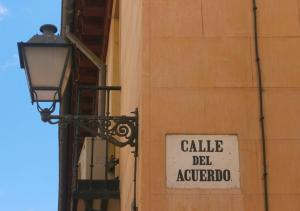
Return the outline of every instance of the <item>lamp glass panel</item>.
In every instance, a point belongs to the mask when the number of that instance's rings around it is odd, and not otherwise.
[[[56,93],[56,90],[35,90],[37,96],[34,95],[34,101],[59,101],[59,96],[57,95],[55,96]],[[55,97],[55,99],[53,98]]]
[[[30,75],[29,76],[33,87],[59,87],[62,76],[67,55],[68,55],[68,47],[36,47],[26,46],[24,49],[25,51],[27,66],[26,68]]]

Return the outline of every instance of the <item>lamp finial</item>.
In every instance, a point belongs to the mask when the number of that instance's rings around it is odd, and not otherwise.
[[[42,25],[40,28],[40,31],[45,34],[46,33],[51,33],[55,34],[57,31],[57,27],[55,25],[49,24],[44,24],[46,25]]]

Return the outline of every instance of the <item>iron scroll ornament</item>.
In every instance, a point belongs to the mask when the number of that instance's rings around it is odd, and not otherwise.
[[[120,147],[124,147],[128,145],[133,147],[137,145],[138,129],[138,112],[137,108],[133,113],[133,116],[106,116],[84,115],[51,115],[54,110],[52,106],[49,110],[49,108],[42,108],[38,106],[42,121],[47,122],[51,124],[62,124],[60,125],[69,124],[73,124],[84,130],[89,133],[94,137],[99,137],[104,140],[105,140],[114,145]]]

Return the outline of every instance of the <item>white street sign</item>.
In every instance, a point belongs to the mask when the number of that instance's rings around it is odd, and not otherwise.
[[[237,136],[233,135],[166,135],[166,163],[167,187],[172,188],[203,188],[207,189],[226,188],[240,188],[239,160],[238,143]]]

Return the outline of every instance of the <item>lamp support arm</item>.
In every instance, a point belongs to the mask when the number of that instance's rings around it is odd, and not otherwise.
[[[103,71],[105,71],[105,65],[103,61],[95,54],[83,43],[72,33],[70,32],[68,26],[65,35],[65,37],[78,49],[100,70]]]
[[[51,124],[73,124],[84,130],[89,133],[94,137],[99,137],[118,147],[124,147],[128,145],[135,147],[137,146],[138,128],[138,112],[137,110],[133,112],[134,116],[107,116],[85,115],[52,115],[49,109],[46,108],[40,111],[42,121],[47,122]]]

